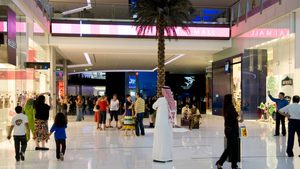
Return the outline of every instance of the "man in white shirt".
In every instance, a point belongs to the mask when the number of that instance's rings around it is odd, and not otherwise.
[[[187,104],[186,102],[186,106],[182,108],[181,115],[182,113],[183,118],[188,119],[189,114],[190,116],[190,110],[188,102]]]
[[[15,157],[16,161],[20,161],[20,157],[23,162],[25,159],[25,153],[27,145],[26,135],[26,131],[29,130],[28,121],[28,117],[22,113],[22,108],[21,106],[17,106],[15,109],[17,115],[14,116],[11,122],[11,126],[9,129],[7,139],[10,139],[11,137],[12,130],[14,130],[13,134],[15,146]],[[20,143],[21,145],[21,153],[20,150]]]
[[[114,118],[116,122],[116,128],[118,128],[118,118],[119,108],[119,104],[120,104],[116,94],[114,94],[113,97],[113,99],[111,99],[110,103],[109,107],[110,105],[110,114],[109,127],[112,128],[111,123],[113,120]]]
[[[299,140],[300,134],[300,109],[299,100],[299,96],[295,95],[292,100],[293,100],[293,103],[284,107],[283,108],[279,110],[279,113],[287,117],[288,117],[289,121],[288,128],[288,136],[287,149],[287,153],[289,157],[293,157],[295,155],[293,154],[294,138],[295,132],[297,132],[299,145],[300,147],[300,138]]]

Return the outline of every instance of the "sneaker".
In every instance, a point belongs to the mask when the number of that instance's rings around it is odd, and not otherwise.
[[[60,160],[63,161],[64,161],[64,157],[63,153],[60,153]]]
[[[35,147],[35,150],[41,150],[41,147]]]
[[[25,153],[21,152],[20,155],[21,160],[24,161],[25,161]]]
[[[16,158],[18,157],[15,158],[18,163],[20,160],[20,158]]]

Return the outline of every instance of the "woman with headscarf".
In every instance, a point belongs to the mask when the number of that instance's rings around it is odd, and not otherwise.
[[[171,91],[169,87],[163,87],[162,91],[163,97],[158,98],[156,102],[153,105],[153,109],[155,109],[157,113],[156,114],[156,120],[154,132],[153,151],[153,161],[156,162],[171,162],[172,160],[173,135],[172,126],[174,122],[174,117],[176,110],[176,105]]]
[[[36,112],[35,114],[34,104],[34,100],[33,98],[29,98],[26,103],[23,110],[24,110],[24,111],[28,118],[29,132],[28,130],[26,134],[27,140],[30,138],[30,131],[33,134],[35,130],[35,116]]]

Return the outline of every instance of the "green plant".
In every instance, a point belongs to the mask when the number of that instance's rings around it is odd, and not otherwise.
[[[162,92],[161,88],[165,85],[165,37],[171,38],[172,37],[177,38],[176,28],[181,27],[185,31],[189,31],[187,24],[190,20],[191,14],[193,10],[191,2],[188,0],[138,0],[137,5],[134,11],[136,15],[135,21],[137,26],[138,34],[141,35],[145,35],[148,31],[153,32],[153,26],[156,26],[156,33],[155,35],[158,40],[158,54],[157,77],[158,75],[157,84],[157,96],[162,97]]]

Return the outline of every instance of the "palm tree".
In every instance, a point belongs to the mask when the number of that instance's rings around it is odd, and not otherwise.
[[[191,18],[191,13],[193,9],[190,0],[138,0],[134,11],[136,15],[135,21],[137,26],[137,30],[139,35],[145,35],[148,31],[152,32],[154,26],[156,26],[156,33],[155,35],[158,40],[158,54],[157,77],[158,75],[157,84],[157,96],[160,97],[162,96],[162,88],[165,84],[165,37],[170,38],[172,37],[176,39],[177,38],[176,29],[177,27],[181,27],[184,31],[189,32],[187,24]]]

